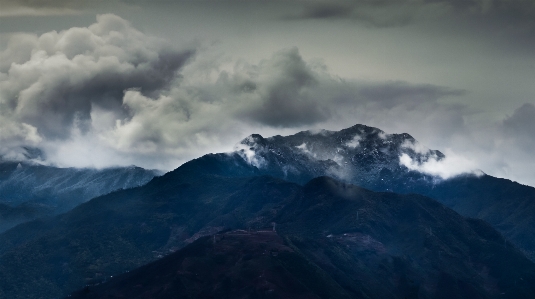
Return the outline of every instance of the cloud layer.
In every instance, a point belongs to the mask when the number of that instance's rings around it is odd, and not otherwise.
[[[407,167],[446,177],[476,168],[495,175],[506,176],[535,184],[535,175],[531,173],[532,164],[526,163],[535,144],[535,106],[529,102],[499,122],[475,123],[466,120],[475,112],[462,104],[449,104],[451,99],[462,99],[469,91],[431,84],[400,81],[379,81],[348,80],[332,74],[322,62],[304,59],[298,48],[283,49],[255,63],[227,59],[212,48],[183,49],[137,30],[128,22],[117,16],[109,14],[98,16],[96,23],[89,26],[38,35],[14,34],[0,57],[0,156],[13,159],[24,156],[21,146],[32,146],[45,149],[48,162],[66,166],[103,166],[132,164],[169,170],[190,159],[212,152],[232,150],[235,143],[251,133],[259,133],[263,135],[288,134],[301,130],[323,128],[337,130],[359,123],[378,127],[389,133],[407,132],[419,139],[421,143],[446,153],[447,157],[438,164],[417,165],[409,161],[402,161]]]
[[[292,18],[295,19],[350,19],[361,22],[369,26],[378,27],[404,26],[418,19],[439,15],[452,12],[466,15],[490,17],[500,19],[509,19],[518,22],[527,22],[534,25],[533,18],[535,14],[535,4],[529,0],[517,0],[513,1],[505,0],[379,0],[368,0],[356,1],[344,0],[326,1],[320,0],[318,1],[303,1],[304,7],[301,14]]]
[[[67,129],[74,124],[84,131],[88,129],[91,110],[96,106],[109,110],[122,111],[123,90],[130,88],[138,88],[141,92],[149,94],[157,93],[168,86],[177,71],[191,55],[191,52],[175,51],[135,30],[124,20],[113,15],[100,15],[95,24],[85,28],[74,28],[61,32],[48,32],[38,37],[29,35],[14,36],[2,58],[3,63],[0,69],[6,78],[0,84],[2,100],[3,114],[12,114],[16,120],[39,128],[39,133],[48,138],[66,138],[70,133]],[[21,47],[27,51],[21,52]]]

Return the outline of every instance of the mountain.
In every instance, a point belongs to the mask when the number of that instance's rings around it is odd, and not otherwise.
[[[439,161],[445,157],[440,151],[424,149],[410,134],[387,134],[379,129],[362,125],[357,125],[340,131],[303,131],[291,136],[277,136],[265,138],[257,134],[251,135],[240,142],[236,147],[236,152],[253,167],[257,168],[260,172],[303,184],[313,178],[326,175],[367,188],[388,191],[394,188],[398,189],[407,184],[426,184],[433,183],[437,179],[417,172],[412,172],[400,164],[400,155],[406,155],[414,161],[421,163],[434,159]]]
[[[529,251],[529,243],[520,242],[533,235],[529,218],[524,218],[532,205],[531,188],[485,175],[464,175],[447,181],[407,169],[399,163],[399,155],[406,155],[415,161],[445,158],[440,152],[422,149],[408,134],[388,135],[377,129],[359,125],[339,132],[302,132],[292,136],[265,138],[254,134],[239,144],[235,152],[207,155],[189,162],[141,187],[116,191],[93,199],[62,215],[26,223],[0,234],[0,298],[49,298],[63,296],[87,284],[94,285],[107,278],[129,271],[186,247],[197,240],[225,229],[263,229],[277,222],[277,231],[285,245],[307,260],[308,264],[335,281],[342,291],[353,297],[390,297],[395,298],[414,297],[415,291],[421,298],[525,298],[534,296],[533,263],[522,254]],[[475,211],[505,234],[501,234],[481,220],[463,217],[439,202],[460,210]],[[513,226],[499,228],[494,219]],[[349,184],[353,180],[372,191]],[[239,245],[230,252],[243,252]],[[340,149],[344,144],[349,147],[344,152]],[[332,153],[333,158],[318,155]],[[322,177],[328,173],[336,179]],[[290,276],[297,279],[298,274],[291,272]],[[431,194],[432,199],[420,194]]]
[[[270,230],[261,232],[233,231],[201,238],[179,251],[140,268],[110,279],[107,283],[88,286],[68,297],[74,299],[106,298],[258,298],[351,298],[348,293],[323,271],[310,262],[297,251],[285,244],[282,238]]]
[[[245,172],[270,175],[301,184],[315,177],[327,175],[342,181],[364,187],[376,191],[389,191],[399,193],[418,193],[435,199],[465,216],[485,220],[523,250],[526,255],[535,261],[535,188],[519,184],[509,180],[496,178],[480,172],[463,174],[449,179],[443,179],[411,170],[400,163],[400,157],[408,157],[415,163],[420,164],[431,160],[440,161],[446,157],[440,151],[427,149],[408,134],[387,134],[379,129],[362,125],[357,125],[338,131],[305,131],[289,136],[277,136],[266,138],[254,133],[237,144],[234,157],[239,156],[249,165],[249,169],[243,168],[236,175]],[[229,165],[219,167],[233,169],[235,163],[224,156],[216,155],[211,157]]]
[[[19,223],[40,217],[62,213],[94,197],[119,189],[124,189],[139,186],[146,183],[161,173],[155,170],[146,170],[142,168],[133,166],[129,167],[118,167],[102,169],[76,168],[61,168],[36,164],[31,162],[0,161],[0,216],[0,231],[3,231]]]
[[[157,261],[105,281],[98,280],[72,295],[71,298],[299,298],[414,298],[527,298],[535,295],[535,265],[527,260],[522,253],[503,242],[503,237],[481,220],[467,219],[431,199],[421,196],[374,192],[354,186],[344,184],[327,177],[320,177],[299,188],[298,193],[287,200],[270,221],[275,222],[276,234],[270,228],[258,231],[254,229],[236,230],[200,238],[184,248]],[[247,180],[265,191],[279,188],[286,184],[267,177]]]
[[[52,214],[53,211],[41,205],[26,204],[22,204],[18,206],[14,207],[0,203],[0,233],[20,223],[24,222],[44,216]]]
[[[0,298],[52,298],[64,295],[95,279],[118,274],[150,262],[159,256],[176,250],[202,236],[214,233],[226,227],[265,227],[283,201],[294,195],[300,186],[276,179],[263,177],[256,177],[248,179],[232,178],[206,174],[196,175],[184,171],[180,177],[164,175],[141,187],[113,192],[93,199],[64,214],[51,218],[24,223],[0,235]]]
[[[316,272],[298,270],[306,265],[299,261],[296,272],[283,272],[292,279],[308,276],[313,282],[303,284],[310,293],[326,298],[308,285],[332,284],[332,290],[356,298],[376,298],[381,297],[402,298],[416,294],[424,298],[438,298],[444,294],[460,298],[494,298],[505,292],[504,298],[535,297],[535,266],[497,232],[482,221],[464,218],[436,201],[423,196],[375,192],[322,177],[313,180],[303,186],[269,176],[248,176],[249,166],[243,159],[237,160],[234,154],[221,154],[190,161],[177,169],[140,187],[113,192],[93,199],[62,215],[20,225],[0,235],[0,298],[50,298],[64,296],[87,284],[96,284],[107,278],[132,270],[180,249],[202,238],[226,229],[257,230],[270,227],[273,222],[286,247],[303,257]],[[230,255],[243,253],[244,247],[229,248],[229,256],[215,258],[226,265],[233,265]],[[209,258],[191,266],[202,267],[215,261]],[[258,261],[266,270],[281,264],[264,264]],[[197,281],[193,288],[198,288],[205,282]],[[227,272],[230,276],[236,268],[229,267]],[[287,290],[284,285],[279,285],[281,292]],[[230,162],[235,163],[232,169],[228,167]]]

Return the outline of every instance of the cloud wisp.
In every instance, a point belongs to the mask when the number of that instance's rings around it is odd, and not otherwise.
[[[427,158],[423,161],[418,161],[414,160],[406,153],[402,153],[399,157],[399,164],[408,168],[409,170],[416,171],[446,180],[461,175],[474,175],[479,176],[484,174],[481,170],[477,169],[477,165],[475,161],[458,154],[450,149],[445,149],[445,156],[439,156],[430,151],[429,149],[417,141],[412,142],[406,142],[402,144],[402,148],[409,149],[420,154],[426,154]]]

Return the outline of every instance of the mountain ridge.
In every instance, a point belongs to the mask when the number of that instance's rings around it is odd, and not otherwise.
[[[490,176],[479,170],[474,172],[462,173],[450,178],[443,178],[407,168],[400,160],[401,155],[406,154],[414,163],[421,164],[432,160],[446,163],[444,154],[440,151],[427,149],[407,133],[395,134],[388,134],[377,128],[357,124],[349,128],[338,131],[317,130],[313,131],[302,131],[290,136],[276,136],[265,138],[257,134],[253,134],[243,139],[235,148],[235,152],[259,174],[266,174],[302,184],[315,177],[326,175],[334,177],[339,180],[376,191],[387,191],[399,193],[414,193],[428,196],[441,202],[465,216],[484,219],[508,237],[511,241],[524,250],[525,254],[535,261],[535,221],[531,218],[535,213],[535,188],[507,180]]]
[[[112,167],[103,169],[81,168],[61,168],[22,161],[2,161],[0,165],[0,204],[4,205],[9,212],[5,212],[10,216],[0,220],[0,231],[4,231],[20,223],[40,217],[52,216],[66,211],[94,197],[108,193],[118,189],[135,187],[146,183],[156,176],[161,175],[161,172],[154,170],[147,170],[136,166],[122,167]]]
[[[271,233],[271,223],[275,221],[277,233],[285,240],[284,244],[297,253],[327,277],[336,281],[337,293],[354,298],[488,298],[528,296],[535,293],[531,281],[535,282],[535,266],[509,243],[504,246],[503,237],[482,220],[466,219],[432,199],[419,195],[400,195],[390,192],[376,192],[340,182],[328,177],[315,178],[302,187],[267,176],[235,179],[227,182],[245,180],[253,184],[252,188],[240,188],[249,201],[256,196],[249,191],[259,189],[271,199],[276,192],[272,191],[286,186],[300,190],[297,194],[275,202],[283,204],[275,213],[258,224],[257,228],[247,229],[247,221],[236,224],[241,238],[253,237],[258,228],[269,227],[265,233]],[[234,290],[239,282],[254,278],[249,271],[242,273],[230,266],[214,280],[207,279],[205,269],[220,266],[225,261],[243,256],[235,253],[252,247],[247,243],[240,245],[224,243],[225,233],[215,233],[198,239],[186,247],[148,265],[95,286],[91,286],[77,293],[75,298],[116,298],[151,293],[153,298],[164,298],[167,291],[177,288],[195,298],[211,298],[215,294],[196,285],[212,280],[208,286],[215,288],[222,281],[228,280]],[[197,256],[215,243],[225,244],[225,249],[216,250],[210,255]],[[165,271],[168,264],[180,256],[186,258],[194,253],[197,257],[189,262],[172,262],[176,265]],[[256,263],[253,272],[260,273],[269,269],[270,273],[280,273]],[[203,278],[192,282],[187,273],[199,273]],[[192,286],[188,294],[181,286],[185,278]],[[252,261],[262,256],[262,250],[252,251]],[[132,285],[140,285],[139,294],[131,294]],[[230,289],[227,294],[218,289],[218,296],[233,297]],[[285,285],[270,280],[275,290]],[[244,204],[238,206],[256,209],[254,205]],[[232,194],[224,206],[234,201]],[[324,294],[319,298],[330,298]]]
[[[450,180],[448,184],[399,166],[388,176],[376,170],[379,179],[391,178],[391,189],[399,188],[402,194],[380,189],[381,183],[369,179],[367,186],[359,187],[319,174],[338,162],[330,159],[308,165],[311,155],[298,148],[308,133],[304,133],[287,146],[269,147],[270,140],[256,136],[265,151],[266,167],[253,166],[247,155],[252,146],[229,153],[211,154],[189,161],[178,168],[140,187],[117,191],[93,199],[64,214],[49,219],[23,224],[0,235],[0,294],[13,298],[34,298],[64,295],[101,276],[107,277],[131,270],[182,248],[204,236],[209,236],[224,228],[254,228],[269,227],[272,222],[277,223],[277,231],[284,236],[306,256],[323,269],[335,265],[337,282],[353,292],[389,296],[399,285],[392,279],[385,288],[377,279],[376,267],[382,266],[390,277],[405,277],[405,282],[417,276],[432,298],[441,298],[431,286],[442,284],[441,291],[452,285],[450,296],[466,295],[467,288],[486,298],[499,297],[498,291],[506,291],[510,299],[520,294],[531,294],[530,284],[519,283],[520,278],[532,277],[533,264],[524,255],[529,247],[508,235],[509,241],[484,221],[465,218],[434,199],[424,196],[426,192],[457,202],[474,199],[475,209],[479,211],[481,200],[514,203],[523,197],[528,208],[532,201],[530,195],[511,182],[500,181],[503,185],[495,184],[497,179],[487,176],[466,176]],[[524,240],[532,234],[530,223],[518,223],[530,210],[524,209],[512,220],[513,230],[523,233],[519,239]],[[305,158],[296,164],[301,173],[281,170],[292,155]],[[378,160],[384,165],[393,163],[381,159],[394,152],[377,151],[371,162]],[[374,141],[384,144],[388,140],[377,131],[370,131]],[[400,147],[408,136],[402,135],[396,145]],[[503,197],[503,192],[516,196],[511,198]],[[408,290],[413,286],[404,284],[402,290]],[[435,271],[433,267],[443,267],[444,271]],[[322,148],[319,142],[312,150]],[[337,142],[347,143],[349,137]],[[502,209],[493,214],[500,217]],[[511,226],[502,229],[511,232]],[[381,287],[389,291],[382,294]],[[370,281],[367,288],[363,282]]]

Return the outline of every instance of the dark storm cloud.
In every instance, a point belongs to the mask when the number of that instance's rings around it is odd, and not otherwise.
[[[178,51],[161,41],[147,36],[131,27],[129,23],[115,15],[100,15],[96,23],[86,28],[73,28],[60,32],[49,32],[40,36],[22,35],[15,35],[2,55],[4,62],[0,71],[4,72],[5,79],[0,82],[2,89],[0,101],[7,110],[3,110],[2,114],[37,128],[40,135],[49,138],[69,138],[73,125],[85,132],[90,128],[92,110],[95,106],[124,115],[128,112],[122,107],[124,90],[135,88],[145,95],[154,96],[168,87],[172,80],[176,79],[177,72],[192,55],[193,51]],[[17,55],[19,44],[32,45],[31,54]]]
[[[253,75],[243,83],[234,82],[241,86],[255,86],[254,90],[249,88],[250,92],[256,93],[258,102],[241,103],[245,106],[238,112],[237,116],[265,124],[270,126],[293,127],[312,124],[327,119],[330,115],[327,107],[321,107],[321,103],[314,99],[310,93],[319,82],[311,68],[304,61],[296,48],[277,53],[269,60],[262,61],[256,69],[257,73]],[[254,82],[257,77],[258,82]]]
[[[513,115],[504,119],[503,124],[504,131],[506,139],[512,140],[517,143],[521,146],[526,150],[532,151],[535,145],[535,105],[530,103],[526,103],[514,111]]]
[[[465,91],[461,90],[427,84],[416,85],[401,81],[378,84],[371,84],[360,89],[359,94],[370,101],[371,101],[388,109],[402,104],[405,105],[415,106],[427,102],[432,102],[444,97],[452,96],[457,97],[466,93]]]
[[[533,28],[535,24],[535,3],[530,0],[425,0],[418,1],[406,0],[378,0],[342,1],[316,1],[304,2],[301,14],[288,17],[288,19],[348,19],[360,22],[368,26],[377,27],[389,27],[406,25],[418,18],[428,17],[430,13],[440,15],[460,14],[465,16],[484,17],[488,18],[487,22],[493,22],[509,21],[524,26]]]
[[[357,21],[367,26],[376,27],[385,27],[402,26],[410,23],[415,13],[413,6],[400,1],[312,1],[308,3],[306,1],[301,14],[288,16],[282,19],[293,20],[308,19],[327,20],[348,19]]]
[[[321,4],[311,5],[305,8],[302,17],[306,19],[306,18],[315,19],[342,18],[346,18],[350,17],[353,9],[351,5],[339,3],[334,3],[330,4],[324,3],[319,3]]]
[[[268,126],[288,128],[314,125],[348,113],[356,113],[356,110],[367,110],[368,115],[401,109],[405,111],[422,112],[425,108],[429,117],[435,113],[426,110],[437,109],[442,116],[447,115],[445,106],[438,105],[437,100],[446,97],[457,97],[463,95],[465,91],[427,84],[412,84],[402,81],[377,83],[371,82],[344,81],[328,73],[322,65],[315,65],[304,61],[297,48],[278,51],[269,59],[265,59],[257,65],[246,65],[231,73],[222,72],[214,86],[197,86],[193,89],[206,91],[199,93],[204,102],[218,102],[218,99],[230,99],[226,104],[232,118]],[[462,107],[449,108],[446,110],[461,113]]]
[[[405,82],[372,83],[343,80],[328,73],[323,65],[305,61],[296,48],[279,51],[255,65],[239,62],[231,67],[224,67],[200,54],[182,70],[183,79],[169,90],[156,97],[144,95],[137,90],[128,90],[123,98],[123,104],[133,116],[121,120],[101,136],[120,151],[192,157],[202,148],[237,140],[261,128],[270,128],[274,130],[318,127],[325,123],[348,122],[352,124],[357,122],[368,123],[386,118],[390,120],[389,125],[405,122],[410,123],[417,119],[421,125],[431,130],[437,129],[435,123],[440,127],[439,132],[445,136],[459,130],[463,123],[462,118],[464,111],[462,107],[441,105],[438,101],[445,97],[459,96],[462,92],[438,86],[412,84]]]
[[[0,0],[0,7],[3,7],[0,11],[0,16],[38,16],[76,14],[80,13],[80,9],[84,8],[91,4],[91,1],[81,0],[76,1],[60,0],[54,0],[50,1],[46,0]]]

